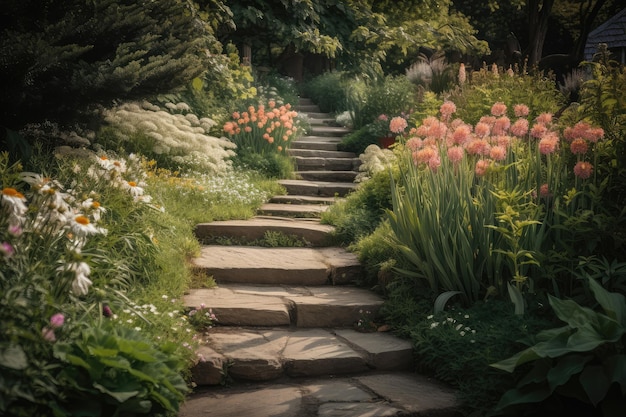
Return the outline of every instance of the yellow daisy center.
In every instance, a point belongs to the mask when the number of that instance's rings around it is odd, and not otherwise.
[[[84,226],[88,225],[90,223],[89,219],[85,216],[80,215],[80,216],[75,217],[76,224],[77,223],[78,223]]]

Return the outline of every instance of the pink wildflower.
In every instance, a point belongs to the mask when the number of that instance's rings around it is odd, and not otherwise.
[[[558,148],[559,139],[557,135],[553,134],[546,134],[539,142],[539,150],[541,154],[548,155],[554,153]]]
[[[598,127],[599,128],[592,128],[588,130],[586,136],[585,134],[585,139],[593,143],[597,143],[604,135],[604,131],[603,129]]]
[[[428,165],[430,170],[434,172],[436,172],[440,165],[441,165],[441,161],[438,152],[437,154],[428,160]]]
[[[469,126],[465,125],[461,125],[455,129],[452,135],[452,140],[453,144],[460,145],[466,142],[470,139],[471,130]]]
[[[507,132],[511,125],[509,117],[503,116],[499,118],[495,121],[495,122],[492,129],[492,134],[497,135],[503,135]]]
[[[453,146],[447,149],[447,155],[449,159],[449,160],[455,164],[457,164],[463,159],[464,155],[465,152],[463,148],[459,146]]]
[[[537,122],[538,123],[546,125],[550,124],[552,121],[552,114],[550,113],[543,113],[539,115],[536,120]]]
[[[486,159],[481,159],[476,162],[475,169],[475,174],[480,177],[484,176],[486,173],[489,167],[490,163],[490,161]]]
[[[582,138],[576,138],[571,142],[570,147],[571,152],[576,155],[582,155],[586,153],[588,149],[588,145],[586,140]]]
[[[517,137],[521,137],[525,136],[528,132],[529,127],[529,123],[528,120],[524,119],[519,119],[514,122],[510,128],[511,133]]]
[[[514,113],[516,117],[527,117],[529,113],[529,107],[523,104],[518,104],[514,106]]]
[[[412,137],[406,142],[406,146],[409,150],[414,151],[415,151],[422,147],[422,139],[421,139],[417,137]]]
[[[488,155],[490,150],[490,145],[486,140],[482,139],[474,139],[467,144],[466,147],[467,152],[471,155]]]
[[[406,129],[408,125],[407,121],[403,118],[398,116],[391,119],[389,127],[389,129],[392,133],[396,133],[397,134],[401,133]]]
[[[440,108],[440,112],[444,120],[447,120],[452,114],[456,112],[456,106],[453,102],[449,101],[445,101],[441,106]]]
[[[511,138],[510,136],[505,135],[501,135],[496,137],[495,142],[497,145],[502,147],[507,148],[510,146]]]
[[[549,191],[549,189],[548,184],[542,184],[540,187],[540,197],[545,198],[550,197],[551,195],[551,193]]]
[[[577,177],[582,179],[586,179],[590,177],[593,171],[593,165],[588,162],[584,161],[579,161],[574,167],[574,173]]]
[[[437,150],[431,147],[427,147],[419,150],[413,153],[413,158],[415,163],[418,164],[422,163],[427,164],[429,160],[433,158],[433,157],[437,157]]]
[[[489,124],[482,122],[480,122],[476,124],[474,131],[474,133],[478,136],[482,138],[490,134],[491,129]]]
[[[58,328],[62,326],[63,326],[65,318],[63,314],[61,313],[57,313],[50,317],[50,324],[52,328]]]
[[[548,130],[546,126],[544,124],[538,123],[537,122],[532,128],[530,132],[531,136],[537,138],[541,138],[545,135]]]
[[[2,242],[0,245],[0,255],[2,255],[6,258],[10,258],[14,255],[15,251],[13,247],[10,243],[6,242]]]
[[[42,330],[42,335],[45,340],[49,342],[54,342],[56,341],[56,337],[53,329],[52,329],[48,327],[44,327]]]
[[[498,117],[502,116],[506,113],[507,109],[507,106],[502,102],[497,102],[492,106],[491,110],[491,114],[496,117]]]
[[[496,119],[496,117],[492,116],[482,116],[479,121],[480,122],[488,124],[490,126],[491,126],[495,123]]]
[[[444,138],[448,130],[447,126],[443,123],[439,122],[436,124],[432,124],[434,125],[429,126],[427,136],[434,138]]]
[[[386,114],[382,114],[378,116],[378,120],[383,121],[388,121],[389,119],[387,115]]]
[[[492,148],[491,146],[490,154],[489,154],[492,159],[498,161],[503,161],[506,157],[506,150],[504,147],[500,146],[493,146]]]

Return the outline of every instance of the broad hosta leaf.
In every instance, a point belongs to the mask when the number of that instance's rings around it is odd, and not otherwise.
[[[593,292],[596,299],[603,308],[607,316],[615,320],[622,325],[626,327],[626,299],[622,294],[616,293],[611,293],[605,290],[595,279],[589,278],[590,287]]]
[[[608,357],[604,362],[605,370],[607,371],[607,375],[609,375],[610,380],[619,384],[621,388],[622,395],[626,395],[626,355],[622,354],[618,354]]]
[[[593,359],[592,355],[569,355],[559,359],[555,366],[551,368],[547,374],[547,381],[552,391],[559,386],[563,385],[569,381],[572,376],[581,372],[584,368],[586,363]]]
[[[580,377],[580,382],[592,404],[595,406],[605,397],[611,384],[611,381],[605,372],[604,367],[600,365],[586,366]]]

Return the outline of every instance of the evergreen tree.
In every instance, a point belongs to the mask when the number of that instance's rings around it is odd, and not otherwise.
[[[0,15],[0,85],[3,92],[0,96],[0,126],[16,130],[28,123],[46,120],[68,123],[97,105],[109,105],[119,100],[138,99],[178,90],[207,69],[212,54],[221,53],[221,47],[204,21],[200,19],[192,2],[183,0],[4,0]]]

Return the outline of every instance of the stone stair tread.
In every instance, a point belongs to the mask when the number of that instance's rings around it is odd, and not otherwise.
[[[219,325],[250,326],[296,326],[300,328],[323,327],[341,327],[352,326],[367,313],[368,316],[375,317],[384,302],[380,297],[368,290],[352,286],[307,286],[231,284],[225,283],[209,289],[192,289],[183,297],[186,308],[198,308],[202,305],[212,309],[219,321]]]
[[[351,152],[332,150],[327,149],[323,150],[317,149],[290,149],[288,152],[289,155],[293,157],[312,158],[341,159],[342,158],[351,160],[356,158],[357,160],[358,158],[355,154]]]
[[[320,224],[319,221],[315,221],[281,217],[266,217],[258,216],[250,219],[242,220],[216,221],[208,223],[201,223],[195,226],[195,231],[196,237],[201,240],[214,236],[222,236],[236,238],[244,238],[248,240],[254,240],[262,238],[267,231],[280,232],[289,235],[295,235],[305,240],[314,246],[322,246],[329,240],[329,236],[334,230],[333,226]]]
[[[292,144],[300,142],[312,142],[317,143],[322,142],[339,143],[343,140],[342,139],[341,137],[331,136],[321,136],[311,135],[307,135],[299,138],[295,140]]]
[[[348,157],[344,156],[340,157],[314,156],[292,156],[296,164],[299,169],[308,168],[308,169],[331,170],[356,170],[360,164],[360,159],[355,157]]]
[[[272,203],[297,205],[302,204],[322,204],[331,205],[338,201],[342,200],[341,198],[333,197],[312,196],[292,195],[276,195],[271,198],[269,202]]]
[[[329,247],[309,248],[289,247],[273,248],[250,246],[236,246],[204,245],[200,251],[200,255],[192,260],[194,266],[203,270],[207,275],[212,275],[216,282],[221,283],[281,284],[286,285],[305,285],[346,284],[351,283],[358,279],[361,273],[361,266],[356,256],[340,247]]]
[[[279,180],[278,183],[285,187],[289,194],[307,195],[316,196],[336,196],[343,197],[358,187],[358,183],[350,182],[311,181],[307,180]]]
[[[344,136],[351,132],[351,129],[341,126],[326,126],[313,125],[311,128],[310,134],[316,136]]]
[[[258,209],[258,213],[267,215],[271,215],[273,214],[281,216],[304,217],[319,217],[319,215],[327,210],[329,206],[328,204],[297,204],[275,203],[265,203]]]
[[[359,172],[351,170],[324,170],[320,169],[318,170],[300,170],[295,172],[295,175],[300,179],[310,181],[324,181],[336,183],[337,182],[353,182]]]

